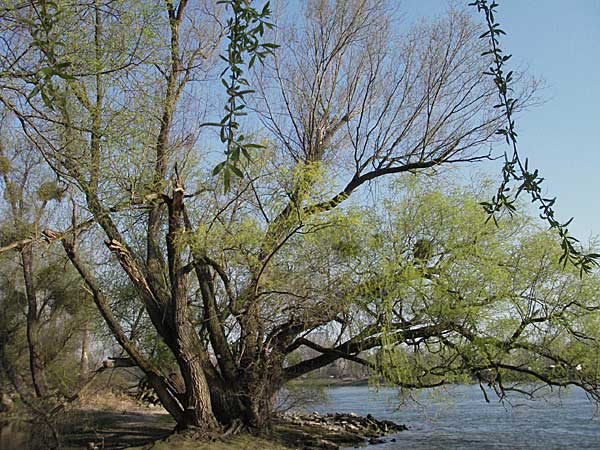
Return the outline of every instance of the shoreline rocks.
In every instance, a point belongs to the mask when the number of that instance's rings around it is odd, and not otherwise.
[[[306,438],[297,442],[304,450],[315,449],[337,450],[344,446],[373,445],[388,442],[381,437],[391,434],[396,434],[408,429],[406,425],[396,423],[392,421],[375,419],[370,413],[365,418],[354,413],[336,413],[324,415],[315,412],[311,413],[287,413],[280,415],[279,422],[303,430]]]

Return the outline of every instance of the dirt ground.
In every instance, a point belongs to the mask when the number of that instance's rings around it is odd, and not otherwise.
[[[172,433],[175,423],[166,411],[160,407],[145,407],[126,397],[104,393],[97,396],[89,396],[75,404],[62,414],[57,425],[61,436],[61,448],[70,450],[81,449],[119,449],[158,450],[281,450],[317,448],[313,443],[323,438],[342,447],[358,445],[360,440],[352,442],[347,436],[339,435],[317,427],[309,426],[302,427],[277,421],[273,429],[267,436],[257,437],[246,433],[202,442],[193,436]],[[17,438],[19,443],[5,447],[0,445],[0,450],[18,450],[48,448],[43,442],[50,442],[41,429],[28,428],[7,429],[9,442]]]
[[[174,424],[170,416],[161,412],[127,412],[105,411],[82,411],[74,410],[69,413],[74,418],[73,422],[62,428],[63,444],[65,448],[79,449],[88,447],[92,443],[102,449],[118,449],[142,446],[167,437],[171,434]]]
[[[110,449],[117,449],[142,446],[166,437],[170,435],[174,427],[174,422],[165,410],[159,407],[149,407],[143,406],[125,396],[116,395],[109,392],[104,392],[90,395],[72,405],[60,418],[58,425],[63,447],[69,449],[78,449],[87,448],[93,444],[99,448]]]
[[[60,426],[63,448],[70,450],[91,448],[106,449],[171,450],[254,450],[258,449],[269,450],[285,450],[297,447],[285,445],[278,435],[268,439],[263,439],[243,434],[212,442],[200,442],[182,435],[172,435],[175,422],[163,408],[142,406],[126,397],[104,393],[94,396],[88,396],[63,415]]]

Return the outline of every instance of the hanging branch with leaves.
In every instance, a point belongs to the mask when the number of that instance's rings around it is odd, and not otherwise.
[[[497,222],[496,214],[506,209],[511,215],[516,210],[515,203],[521,194],[525,192],[529,194],[533,202],[539,205],[540,217],[548,223],[550,227],[558,232],[563,252],[560,261],[564,266],[570,262],[580,269],[580,273],[590,273],[594,267],[599,266],[600,254],[594,253],[586,253],[582,250],[578,239],[570,235],[567,227],[572,222],[573,218],[562,224],[556,217],[554,206],[557,197],[548,198],[543,195],[541,185],[544,180],[537,169],[530,170],[527,158],[523,161],[519,153],[517,145],[517,135],[513,115],[518,99],[512,97],[513,90],[510,85],[513,80],[513,71],[506,72],[505,65],[512,55],[503,53],[500,47],[499,36],[506,34],[495,20],[494,16],[498,3],[493,0],[489,5],[487,0],[478,0],[468,4],[475,7],[485,15],[487,29],[479,38],[488,40],[489,48],[481,56],[492,56],[492,63],[485,74],[492,77],[498,91],[499,102],[495,107],[504,109],[505,125],[495,132],[502,135],[511,149],[510,154],[505,153],[505,159],[502,171],[502,181],[496,194],[491,201],[481,203],[490,218]],[[510,187],[513,182],[517,183],[516,190]]]
[[[231,8],[232,15],[227,22],[227,53],[220,56],[228,65],[221,74],[221,81],[227,92],[227,99],[225,107],[225,114],[219,123],[212,123],[206,124],[220,127],[220,141],[226,145],[225,153],[226,159],[218,164],[213,171],[213,176],[222,173],[225,191],[230,190],[231,174],[242,177],[243,175],[238,165],[242,154],[247,160],[251,159],[250,150],[264,147],[262,145],[248,141],[244,135],[239,132],[240,127],[239,118],[246,115],[246,96],[255,92],[250,86],[244,72],[245,67],[250,70],[257,60],[262,64],[267,56],[272,54],[277,44],[260,42],[267,29],[271,29],[275,26],[269,20],[271,15],[270,2],[265,3],[260,11],[254,8],[251,0],[220,0],[218,4],[224,4],[227,9]]]
[[[38,50],[43,56],[44,65],[33,76],[34,87],[27,98],[31,99],[39,93],[46,107],[53,110],[56,100],[57,90],[52,78],[59,77],[65,80],[73,80],[74,76],[66,72],[72,63],[61,58],[59,49],[65,45],[56,27],[64,12],[55,1],[42,1],[38,4],[31,2],[31,15],[21,19],[22,23],[27,26],[32,38],[31,48]]]

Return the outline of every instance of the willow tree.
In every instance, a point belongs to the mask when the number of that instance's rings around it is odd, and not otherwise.
[[[395,4],[374,0],[333,1],[317,0],[297,5],[305,15],[292,30],[282,17],[271,38],[280,47],[260,65],[245,64],[240,55],[260,49],[257,39],[237,41],[236,29],[243,20],[249,32],[263,33],[265,8],[238,10],[208,3],[135,1],[84,4],[65,0],[3,9],[3,36],[9,51],[3,52],[1,102],[15,114],[26,134],[56,173],[79,189],[79,216],[69,229],[44,231],[48,239],[59,239],[88,287],[109,329],[130,358],[144,373],[179,427],[240,423],[257,430],[268,424],[274,396],[284,383],[343,357],[357,362],[359,352],[408,340],[445,339],[448,334],[470,331],[456,316],[441,318],[416,313],[406,320],[383,320],[390,315],[368,314],[370,302],[355,287],[377,283],[368,272],[350,270],[347,261],[338,258],[339,251],[360,261],[362,251],[372,253],[379,249],[352,245],[357,234],[367,237],[369,222],[356,229],[348,228],[350,206],[368,201],[364,188],[399,175],[487,159],[488,146],[499,124],[492,83],[485,75],[479,29],[465,13],[455,11],[438,20],[407,29],[392,18]],[[112,309],[110,272],[95,263],[105,255],[126,276],[146,317],[172,356],[173,366],[157,364],[123,328]],[[103,236],[106,246],[93,248],[97,258],[83,258],[77,248],[89,234],[74,233],[90,221],[97,226],[87,232]],[[324,348],[311,341],[309,333],[330,328],[340,333],[335,346]],[[289,365],[289,355],[303,344],[321,354]],[[223,151],[205,123],[218,125],[221,141],[227,144],[225,165],[211,151]],[[342,238],[330,252],[322,251],[324,232]],[[222,117],[218,76],[224,73],[226,114]],[[263,147],[245,159],[239,156],[258,145],[245,142],[263,142]],[[243,44],[240,48],[221,42],[224,35]],[[241,132],[242,125],[255,132],[251,140]],[[381,249],[402,244],[382,239]],[[401,312],[402,298],[396,299],[391,310]],[[247,83],[257,87],[252,96],[243,88]],[[225,2],[225,6],[244,7],[245,2]],[[224,174],[227,188],[212,173]],[[355,314],[360,303],[367,309]]]
[[[523,213],[502,219],[500,226],[487,223],[479,202],[491,185],[462,186],[433,177],[429,180],[416,178],[395,183],[385,201],[385,212],[362,211],[360,220],[351,224],[346,237],[328,236],[332,252],[345,259],[353,281],[348,291],[354,293],[349,314],[375,326],[379,333],[360,327],[348,336],[361,336],[341,343],[334,349],[345,353],[372,348],[377,358],[355,358],[372,369],[374,374],[405,388],[433,387],[450,383],[478,381],[488,402],[487,386],[503,400],[513,391],[536,396],[542,384],[552,388],[579,386],[598,402],[600,387],[598,332],[600,281],[597,273],[582,278],[575,266],[562,267],[559,260],[562,249],[558,233],[544,229],[539,221]],[[302,345],[314,346],[308,339]]]

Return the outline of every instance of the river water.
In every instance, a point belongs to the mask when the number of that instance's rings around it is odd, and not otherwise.
[[[333,387],[327,390],[329,402],[309,408],[320,413],[337,412],[354,412],[360,415],[371,414],[379,419],[386,419],[406,424],[410,430],[397,435],[386,437],[386,443],[367,447],[374,450],[409,449],[461,449],[468,450],[503,449],[600,449],[600,419],[595,408],[587,399],[583,391],[574,389],[550,395],[545,400],[531,401],[513,396],[512,405],[499,403],[496,398],[490,396],[490,403],[486,403],[478,385],[462,385],[415,396],[417,401],[400,406],[396,390],[382,388],[377,391],[365,386]],[[397,442],[389,442],[394,437]]]

